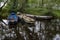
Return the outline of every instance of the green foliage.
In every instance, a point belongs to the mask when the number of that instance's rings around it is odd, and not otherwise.
[[[57,7],[59,7],[60,1],[59,0],[43,0],[43,1],[42,0],[29,0],[27,1],[27,0],[25,0],[23,1],[23,0],[18,0],[15,2],[16,3],[16,5],[14,3],[15,0],[10,0],[10,2],[7,3],[7,5],[4,7],[1,12],[2,14],[0,15],[5,16],[4,14],[6,14],[6,16],[9,14],[9,11],[13,10],[17,12],[19,10],[29,14],[33,14],[33,15],[52,15],[52,16],[60,17],[60,10],[55,10],[55,9],[52,9],[53,6],[54,6],[54,4],[58,4],[58,6]],[[44,7],[44,4],[48,4],[48,5],[46,5],[46,7]],[[15,5],[14,7],[16,8],[12,9],[14,4]],[[51,11],[51,13],[48,13],[49,11]],[[1,1],[1,0],[0,1]],[[16,6],[16,7],[15,6]]]
[[[6,19],[9,14],[7,9],[2,9],[1,13],[0,14],[3,19]]]
[[[60,10],[55,10],[54,13],[56,16],[56,17],[60,18]]]
[[[1,3],[3,1],[1,0],[0,0]]]

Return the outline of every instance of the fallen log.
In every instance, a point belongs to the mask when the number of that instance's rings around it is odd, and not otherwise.
[[[52,19],[54,17],[52,16],[42,16],[34,15],[26,14],[26,16],[34,18],[35,18],[39,19],[37,18],[42,19],[47,19],[45,20],[49,19]]]
[[[25,21],[25,22],[29,23],[33,23],[37,20],[48,20],[49,18],[49,20],[53,18],[53,16],[41,16],[28,14],[22,14],[18,15],[19,17],[24,19]]]

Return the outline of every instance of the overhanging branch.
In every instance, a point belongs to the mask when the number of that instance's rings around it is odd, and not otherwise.
[[[4,4],[0,9],[2,9],[8,1],[8,0],[5,2],[4,3]]]

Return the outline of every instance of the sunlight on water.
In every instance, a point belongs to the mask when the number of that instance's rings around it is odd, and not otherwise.
[[[55,40],[60,40],[60,34],[56,34],[56,36],[52,39]]]
[[[40,23],[41,22],[37,21],[35,23],[35,32],[38,32],[40,29]]]
[[[45,30],[45,24],[46,26],[45,22],[41,21],[36,21],[35,24],[35,26],[29,27],[28,28],[30,31],[35,33],[37,34],[33,35],[32,34],[32,33],[29,34],[35,37],[35,35],[38,37],[38,40],[50,40],[48,39],[53,40],[60,40],[60,34],[56,34],[53,38],[54,39],[50,38],[47,37],[48,33],[46,36],[46,33],[49,32]],[[17,37],[14,31],[13,30],[10,34],[9,31],[9,27],[6,26],[7,27],[4,27],[8,29],[3,29],[3,30],[4,35],[0,35],[0,40],[3,39],[4,40],[5,37],[9,38],[12,37],[12,39]],[[25,40],[28,40],[29,39],[28,35],[24,29],[24,31],[20,31],[23,29],[19,28],[20,32],[19,32],[23,37]],[[7,25],[9,23],[7,21],[9,20],[3,20]],[[56,28],[56,30],[60,27],[57,25]],[[2,22],[3,26],[4,26],[6,25]],[[50,30],[53,30],[51,29],[52,27],[50,29],[50,24],[49,26]],[[1,31],[2,29],[3,28],[0,28]],[[54,28],[54,27],[53,26],[53,28]]]

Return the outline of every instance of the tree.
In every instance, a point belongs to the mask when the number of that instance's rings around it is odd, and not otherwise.
[[[0,11],[1,13],[2,9],[8,1],[8,0],[5,2],[4,3],[2,7],[0,7]]]

